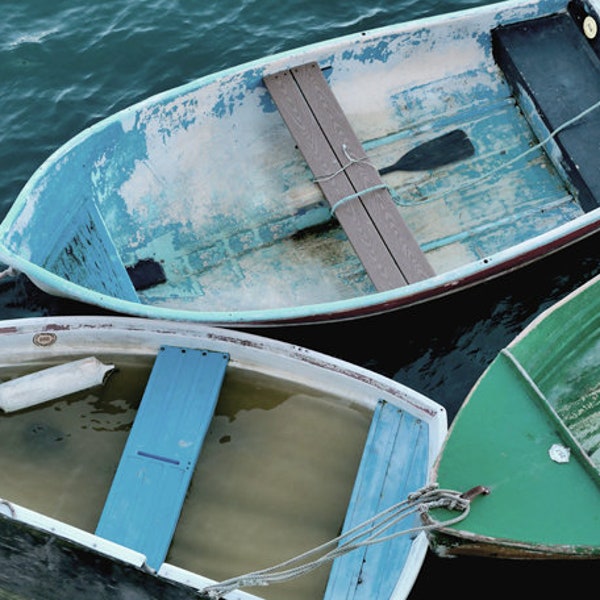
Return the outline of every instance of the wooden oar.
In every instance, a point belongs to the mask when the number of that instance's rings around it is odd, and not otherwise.
[[[409,151],[393,164],[379,170],[380,175],[400,170],[405,171],[419,171],[430,170],[456,162],[473,156],[475,150],[464,130],[457,129],[423,143]]]

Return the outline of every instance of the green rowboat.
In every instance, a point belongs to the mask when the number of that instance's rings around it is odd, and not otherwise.
[[[600,559],[600,376],[598,370],[600,359],[600,277],[596,277],[541,314],[495,358],[471,391],[455,419],[434,468],[434,478],[440,488],[471,492],[468,515],[462,521],[449,525],[443,522],[457,514],[442,508],[425,514],[424,520],[432,527],[429,536],[431,548],[441,556],[470,555],[535,559]]]

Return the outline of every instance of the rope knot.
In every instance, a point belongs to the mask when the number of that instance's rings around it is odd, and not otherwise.
[[[405,499],[383,510],[319,546],[271,567],[249,573],[210,585],[199,591],[214,600],[233,590],[244,587],[265,586],[273,583],[286,581],[302,575],[357,549],[386,542],[402,535],[411,535],[440,526],[446,526],[460,521],[467,516],[470,506],[470,497],[465,497],[468,493],[462,495],[458,492],[449,490],[439,490],[435,482],[409,494]],[[425,524],[423,514],[435,507],[462,511],[460,515],[442,523],[431,523]],[[405,529],[399,526],[403,521],[420,512],[422,524],[415,526],[409,524]]]
[[[414,492],[409,493],[407,497],[408,502],[412,503],[416,501],[425,495],[430,493],[438,488],[438,484],[432,483]]]

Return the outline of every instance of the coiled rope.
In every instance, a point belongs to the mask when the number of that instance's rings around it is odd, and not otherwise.
[[[471,500],[474,494],[468,492],[463,494],[451,490],[439,489],[436,484],[431,484],[409,495],[405,500],[390,507],[344,533],[313,549],[271,567],[249,573],[222,581],[199,590],[200,593],[212,599],[216,599],[230,592],[244,587],[263,586],[292,579],[312,571],[336,558],[363,547],[386,542],[397,537],[452,525],[465,519],[469,513]],[[444,508],[461,512],[458,516],[447,520],[390,532],[391,528],[416,513],[423,514],[434,508]],[[476,493],[487,493],[484,487]]]

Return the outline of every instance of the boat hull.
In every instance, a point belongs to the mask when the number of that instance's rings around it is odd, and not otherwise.
[[[205,77],[146,100],[91,126],[56,151],[31,177],[0,226],[0,260],[23,273],[44,291],[122,314],[241,327],[271,327],[345,321],[397,311],[486,283],[574,244],[598,232],[600,210],[579,189],[565,166],[563,150],[551,140],[539,145],[549,130],[543,116],[512,90],[494,55],[492,33],[498,26],[570,11],[576,23],[584,10],[594,14],[594,5],[548,0],[540,2],[507,2],[359,33],[269,57]],[[365,153],[364,165],[342,165],[381,170],[416,148],[422,164],[385,174],[376,191],[383,187],[434,274],[406,285],[380,290],[354,250],[355,238],[335,216],[368,193],[362,189],[341,199],[343,206],[329,207],[321,185],[338,173],[312,174],[265,85],[267,76],[310,62],[318,65]],[[441,165],[426,153],[430,143],[460,130],[473,147],[473,155],[464,154],[448,142]]]
[[[1,414],[0,462],[10,475],[0,489],[0,525],[3,531],[1,588],[37,596],[41,580],[51,590],[43,597],[61,597],[62,588],[52,588],[54,574],[62,580],[73,561],[80,561],[80,584],[99,593],[119,593],[125,598],[133,585],[143,597],[182,598],[226,578],[247,572],[249,564],[276,563],[336,536],[344,518],[372,416],[382,404],[399,413],[403,429],[414,433],[395,436],[412,461],[398,461],[401,486],[424,486],[446,431],[446,413],[441,406],[399,383],[343,361],[301,347],[253,335],[199,325],[122,317],[42,317],[0,323],[0,377],[11,386],[23,376],[47,377],[48,387],[29,399],[29,407]],[[148,552],[121,539],[120,528],[111,533],[113,516],[121,511],[117,494],[100,533],[100,515],[109,505],[107,491],[128,495],[130,487],[136,495],[135,511],[144,511],[144,490],[139,481],[159,479],[164,464],[176,465],[164,442],[174,436],[176,450],[191,448],[190,433],[163,434],[174,430],[178,419],[168,411],[149,413],[148,389],[159,390],[152,402],[171,402],[180,381],[199,389],[194,378],[189,384],[181,371],[166,380],[157,379],[157,356],[166,347],[186,355],[228,357],[225,378],[183,506],[165,563],[160,557],[150,566]],[[393,562],[402,572],[384,597],[399,599],[407,597],[428,549],[424,533],[412,538],[400,538],[403,560]],[[111,368],[108,380],[65,396],[59,380],[78,378],[80,359],[91,355]],[[116,488],[114,473],[129,456],[134,427],[141,413],[150,417],[150,433],[136,437],[145,444],[134,456],[134,481]],[[320,569],[315,580],[285,588],[288,598],[319,594],[327,582],[327,570]],[[154,519],[167,490],[154,489],[147,522]],[[251,600],[280,592],[258,589],[257,595],[241,591],[232,591],[227,598]],[[159,462],[159,466],[141,466],[145,459]],[[185,432],[190,419],[185,417],[179,427]],[[154,538],[160,527],[146,527]],[[120,480],[126,482],[131,470],[125,469]],[[27,568],[12,571],[23,560]],[[407,447],[409,437],[415,444],[412,451]],[[341,575],[341,585],[352,586]]]
[[[600,405],[597,398],[598,330],[598,311],[600,279],[596,277],[541,314],[498,355],[473,388],[454,420],[443,450],[434,469],[436,481],[443,487],[465,491],[475,486],[483,486],[488,493],[471,500],[469,517],[460,523],[445,527],[440,512],[426,518],[436,525],[430,534],[431,547],[441,556],[474,555],[521,559],[600,559],[600,517],[597,510],[600,493],[600,465],[596,442],[600,428]]]

